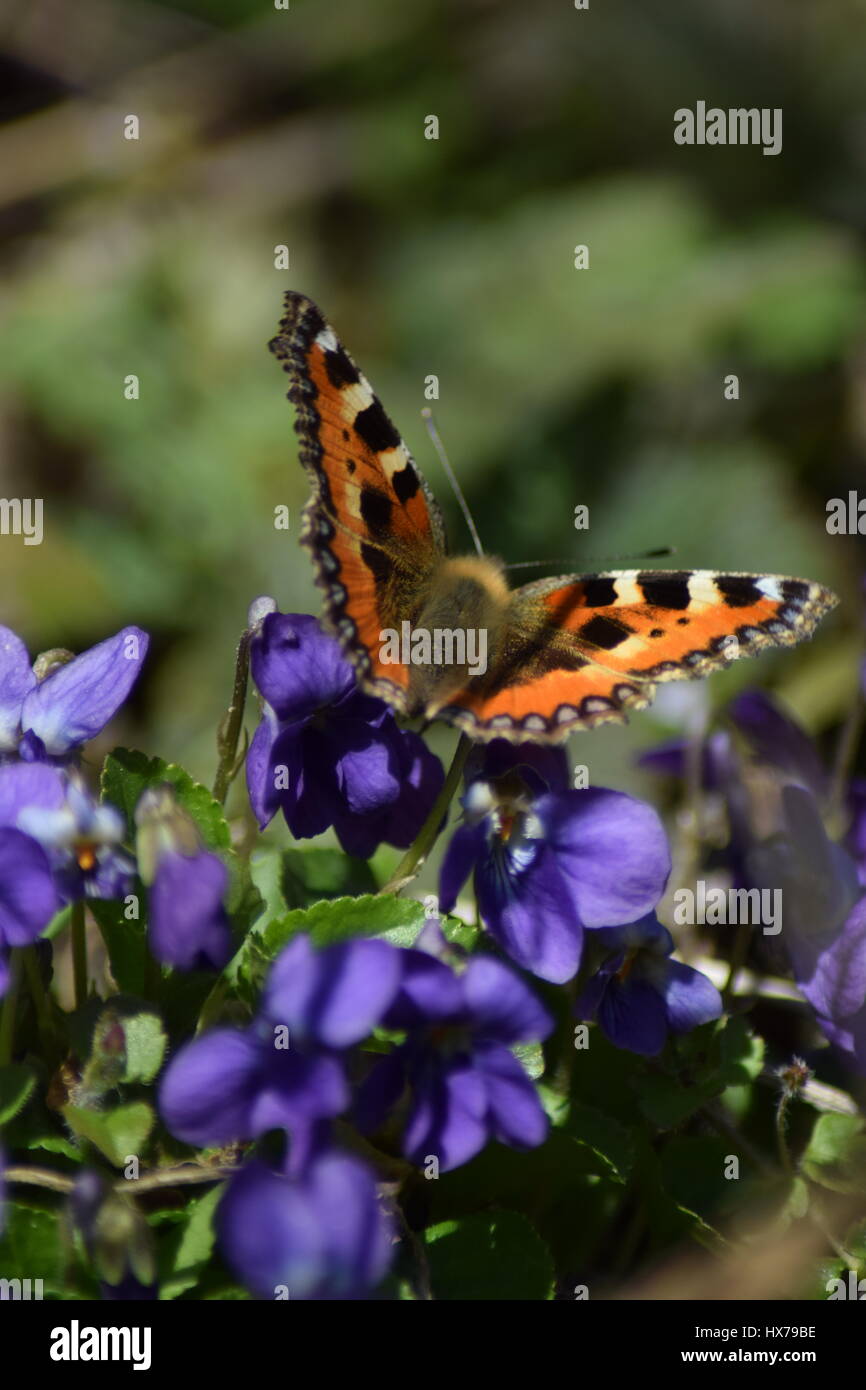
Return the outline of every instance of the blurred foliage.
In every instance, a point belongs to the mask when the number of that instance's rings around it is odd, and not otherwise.
[[[418,418],[427,374],[441,378],[437,418],[487,547],[510,561],[555,559],[557,568],[604,568],[648,547],[675,546],[672,563],[799,573],[837,587],[843,607],[807,649],[736,668],[711,686],[714,700],[752,679],[778,681],[802,718],[818,729],[840,718],[853,690],[860,637],[861,539],[826,536],[825,501],[861,484],[865,443],[862,237],[866,220],[862,9],[852,0],[815,7],[798,0],[661,1],[651,7],[448,0],[293,0],[287,12],[259,0],[79,0],[71,26],[61,0],[2,1],[2,382],[0,494],[45,497],[45,544],[0,541],[1,616],[37,650],[58,644],[81,647],[132,621],[155,635],[147,674],[118,734],[212,779],[216,722],[229,697],[234,646],[251,598],[270,592],[284,609],[316,609],[308,562],[296,542],[305,489],[280,376],[265,348],[289,285],[317,299],[374,382],[446,506],[454,545],[468,542]],[[673,110],[694,102],[783,108],[784,146],[775,158],[754,147],[681,148],[673,143]],[[683,712],[675,700],[630,726],[575,740],[576,757],[591,759],[593,779],[642,790],[630,756]],[[590,505],[590,532],[573,531],[575,504]],[[294,529],[275,531],[273,508],[289,504]],[[740,401],[723,399],[726,373],[740,375]],[[123,140],[123,117],[138,114],[140,140]],[[289,245],[291,270],[274,270],[274,246]],[[590,269],[574,270],[575,244],[590,245]],[[141,400],[123,398],[127,373],[140,376]],[[439,140],[424,139],[424,118],[439,116]]]

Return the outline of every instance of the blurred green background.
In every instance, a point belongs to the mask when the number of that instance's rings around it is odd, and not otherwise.
[[[2,389],[0,495],[45,498],[44,545],[0,538],[0,617],[38,650],[57,644],[80,648],[134,621],[154,637],[145,678],[111,735],[181,762],[206,783],[214,776],[214,729],[229,697],[234,649],[250,600],[267,592],[285,609],[319,610],[296,526],[306,493],[281,374],[266,350],[287,286],[316,298],[383,398],[444,505],[454,549],[470,543],[420,422],[425,376],[440,377],[436,418],[487,548],[510,561],[557,559],[553,570],[608,568],[649,547],[675,546],[669,565],[753,569],[811,577],[835,587],[843,604],[806,648],[737,665],[702,691],[674,687],[655,711],[571,742],[594,781],[645,790],[633,753],[747,681],[773,684],[813,730],[828,730],[852,702],[861,642],[862,539],[826,535],[826,499],[866,485],[866,346],[862,239],[866,222],[866,16],[858,0],[659,0],[651,5],[508,0],[293,0],[285,12],[265,0],[75,0],[1,3]],[[707,105],[783,108],[784,149],[774,158],[755,147],[679,147],[672,140],[676,107]],[[575,504],[590,505],[590,531],[573,530]],[[289,504],[293,529],[275,531],[272,511]],[[575,244],[589,244],[590,269],[574,269]],[[123,139],[125,115],[139,116],[140,140]],[[726,374],[739,375],[740,400],[723,398]],[[140,376],[140,400],[124,399],[124,377]],[[274,246],[289,246],[290,270],[274,269]],[[439,117],[439,140],[424,139],[426,116]]]

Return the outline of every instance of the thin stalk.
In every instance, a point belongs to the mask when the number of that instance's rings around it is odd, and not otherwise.
[[[472,745],[466,734],[461,734],[443,786],[418,835],[379,894],[399,893],[416,876],[439,834],[439,828],[458,787],[468,754]]]
[[[115,1192],[129,1193],[132,1189],[137,1193],[169,1187],[222,1181],[241,1170],[235,1166],[211,1168],[188,1164],[177,1168],[159,1169],[136,1180],[123,1178],[112,1185]],[[36,1186],[67,1194],[74,1189],[74,1179],[49,1169],[36,1167],[10,1166],[3,1171],[4,1181]]]
[[[4,1183],[20,1183],[49,1189],[66,1194],[70,1193],[74,1186],[74,1179],[49,1169],[9,1166],[3,1170]]]
[[[722,991],[722,997],[726,1011],[730,1006],[737,977],[744,966],[751,941],[752,932],[751,923],[740,923],[737,928],[732,951],[727,980]]]
[[[55,1023],[49,996],[42,977],[35,945],[22,948],[21,957],[24,973],[37,1018],[37,1024],[44,1057],[54,1054],[57,1042]]]
[[[240,1171],[239,1166],[229,1166],[216,1168],[202,1167],[190,1164],[173,1169],[160,1169],[136,1179],[124,1179],[114,1183],[114,1192],[133,1192],[138,1193],[160,1189],[169,1186],[178,1186],[222,1181]]]
[[[787,1141],[787,1114],[790,1103],[791,1097],[787,1091],[783,1091],[779,1098],[776,1109],[775,1123],[777,1148],[781,1164],[786,1173],[791,1177],[795,1177],[795,1170],[791,1157]]]
[[[71,921],[71,934],[75,1004],[77,1010],[83,1008],[88,999],[88,966],[84,899],[78,899],[72,904]]]
[[[231,783],[238,769],[237,749],[241,731],[248,686],[250,631],[246,629],[241,636],[237,649],[233,690],[230,704],[220,724],[217,736],[218,764],[213,787],[213,796],[222,805],[225,801]]]

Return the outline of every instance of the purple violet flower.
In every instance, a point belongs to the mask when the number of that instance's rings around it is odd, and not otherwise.
[[[856,865],[859,882],[866,888],[866,778],[854,776],[849,783],[847,800],[850,819],[849,826],[845,839],[845,847],[852,857]]]
[[[125,819],[113,805],[97,802],[76,775],[68,776],[38,763],[30,766],[55,776],[61,788],[62,800],[58,806],[53,796],[39,804],[32,799],[18,814],[17,824],[41,844],[48,856],[63,900],[67,902],[86,897],[107,899],[122,898],[132,890],[135,873],[135,860],[121,847],[126,835]],[[13,776],[29,765],[19,763],[0,770],[0,778]]]
[[[19,817],[29,807],[41,805],[47,808],[61,806],[64,794],[63,781],[53,768],[43,765],[14,764],[0,767],[0,995],[4,994],[8,986],[8,952],[10,948],[33,944],[63,904],[48,855],[40,843],[19,827]]]
[[[228,869],[217,854],[205,849],[194,819],[178,804],[172,784],[147,789],[140,798],[135,811],[138,859],[142,880],[150,888],[148,942],[153,955],[161,962],[179,970],[208,969],[221,970],[232,954],[232,936],[224,901],[229,884]]]
[[[859,1073],[866,1074],[866,898],[862,894],[856,866],[844,849],[829,839],[813,796],[801,786],[789,785],[781,788],[779,824],[775,834],[752,850],[749,861],[753,880],[759,887],[769,886],[781,892],[783,908],[782,937],[798,988],[813,1009],[820,1029]]]
[[[237,1277],[258,1296],[271,1300],[282,1297],[295,1300],[361,1299],[381,1281],[391,1261],[394,1231],[378,1200],[374,1176],[361,1161],[332,1149],[314,1155],[301,1172],[293,1176],[274,1172],[258,1159],[249,1162],[230,1180],[217,1212],[217,1230],[221,1249]]]
[[[731,704],[730,712],[737,727],[749,739],[755,761],[770,773],[753,783],[743,772],[724,733],[713,734],[714,746],[712,785],[724,791],[731,830],[727,856],[736,884],[779,893],[782,907],[780,944],[785,948],[798,988],[812,1008],[821,1031],[856,1071],[866,1075],[866,897],[861,896],[866,878],[866,782],[855,778],[846,791],[850,823],[843,848],[828,837],[820,810],[830,782],[814,746],[803,730],[762,691],[746,691]],[[667,769],[682,774],[684,767],[682,750],[666,750]]]
[[[810,941],[802,934],[789,943],[795,977],[800,990],[814,1011],[819,1028],[842,1055],[847,1064],[861,1076],[866,1075],[866,895],[854,905],[839,930],[826,934],[815,933]]]
[[[9,984],[8,952],[11,948],[29,945],[37,940],[61,906],[60,900],[47,857],[38,843],[20,831],[5,827],[0,829],[0,997],[5,994]]]
[[[266,703],[247,758],[247,781],[252,806],[262,829],[280,809],[295,838],[310,838],[333,826],[346,853],[368,858],[382,841],[404,848],[416,837],[444,781],[441,765],[418,736],[400,729],[386,704],[358,689],[354,672],[335,639],[326,634],[314,617],[268,613],[251,642],[251,667],[254,680]]]
[[[150,892],[149,907],[148,941],[152,953],[161,963],[183,971],[210,969],[220,971],[233,953],[229,920],[223,903],[229,882],[228,870],[217,855],[202,849],[190,856],[168,851],[161,856]]]
[[[541,1145],[549,1125],[533,1083],[511,1050],[515,1044],[541,1041],[553,1027],[551,1017],[513,970],[488,956],[474,956],[460,975],[423,950],[403,949],[403,984],[384,1020],[386,1027],[407,1031],[407,1040],[375,1065],[361,1087],[358,1106],[360,1126],[369,1133],[378,1128],[408,1087],[410,1102],[402,1143],[403,1153],[417,1165],[435,1156],[443,1172],[467,1162],[492,1139],[519,1149]]]
[[[49,663],[37,658],[34,670],[22,640],[8,628],[0,626],[0,755],[17,755],[26,760],[69,759],[81,746],[100,732],[123,704],[140,671],[150,640],[140,628],[130,626],[72,659]],[[48,666],[47,674],[41,675],[41,663]]]
[[[651,914],[637,923],[593,932],[592,945],[603,953],[601,963],[575,1005],[576,1017],[596,1020],[605,1035],[615,1046],[652,1057],[661,1051],[670,1032],[680,1034],[722,1016],[722,1001],[719,992],[701,972],[669,958],[675,946],[672,936]]]
[[[584,930],[634,921],[653,909],[662,896],[670,868],[670,854],[663,826],[654,808],[627,795],[602,789],[540,791],[538,771],[515,768],[494,780],[474,780],[462,800],[466,816],[447,847],[440,874],[441,910],[450,911],[464,882],[473,871],[481,918],[493,936],[518,965],[551,982],[562,983],[572,978],[580,965]]]
[[[234,1141],[254,1139],[272,1129],[287,1129],[293,1138],[292,1162],[298,1162],[297,1149],[304,1150],[319,1122],[344,1112],[350,1098],[343,1067],[335,1052],[362,1041],[379,1022],[400,984],[401,952],[381,941],[355,940],[315,951],[306,937],[300,935],[280,953],[266,982],[260,1015],[246,1031],[219,1027],[186,1044],[168,1065],[160,1087],[160,1109],[171,1132],[197,1146],[220,1146]]]

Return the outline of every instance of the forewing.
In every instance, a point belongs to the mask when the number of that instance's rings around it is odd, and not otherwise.
[[[300,458],[311,480],[312,495],[304,511],[301,541],[312,553],[318,586],[324,590],[326,616],[367,688],[403,709],[409,674],[405,666],[380,661],[380,633],[416,616],[446,543],[441,515],[430,490],[375,393],[313,301],[289,291],[278,333],[269,345],[290,378],[288,397],[296,409],[295,427],[301,441]]]

